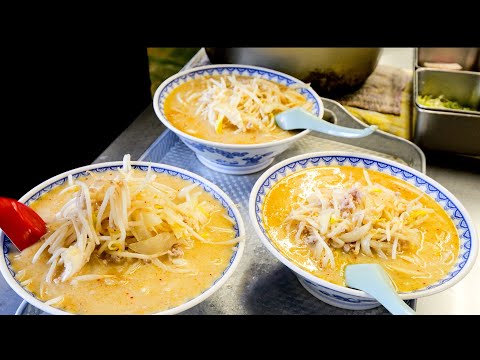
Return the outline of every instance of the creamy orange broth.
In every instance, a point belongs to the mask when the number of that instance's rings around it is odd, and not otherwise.
[[[114,274],[116,278],[79,282],[75,286],[71,282],[47,283],[43,280],[50,266],[46,264],[50,254],[45,251],[36,263],[32,264],[32,258],[43,242],[39,242],[19,253],[12,250],[9,255],[13,270],[17,273],[21,270],[25,270],[25,274],[18,281],[34,280],[25,288],[44,301],[64,295],[64,302],[54,306],[69,312],[81,314],[144,314],[157,312],[177,306],[198,295],[210,287],[226,268],[233,253],[233,245],[213,245],[196,242],[193,248],[185,251],[184,259],[188,261],[190,267],[196,270],[196,273],[173,273],[162,270],[150,263],[142,265],[137,271],[130,275],[124,273],[133,261],[129,260],[118,264],[104,261],[93,254],[90,261],[77,275],[90,274]],[[58,195],[65,185],[61,185],[29,205],[46,220],[52,219],[69,197],[68,193]],[[215,206],[209,226],[214,226],[233,229],[232,223],[222,216],[228,214],[218,201],[202,189],[198,188],[202,193],[199,201],[206,200]],[[155,180],[178,190],[192,183],[168,175],[158,174]],[[211,241],[225,241],[233,238],[234,234],[211,231],[207,227],[202,234]],[[84,177],[83,181],[89,185],[92,181],[92,177]],[[110,172],[103,175],[112,178],[115,172]],[[138,170],[133,170],[135,175],[145,174]]]
[[[423,264],[416,265],[399,258],[395,259],[383,259],[377,256],[370,257],[361,253],[356,255],[351,251],[347,254],[341,249],[332,249],[335,261],[335,268],[322,268],[320,264],[313,259],[309,250],[304,245],[296,246],[294,240],[295,230],[287,233],[284,221],[294,206],[299,203],[300,196],[310,194],[314,187],[338,186],[345,180],[352,176],[354,180],[366,184],[361,168],[342,166],[327,166],[308,169],[295,173],[280,180],[266,195],[263,210],[263,220],[267,231],[274,244],[281,253],[307,272],[335,284],[345,286],[344,273],[345,267],[350,264],[371,263],[381,264],[388,273],[398,291],[407,292],[422,288],[434,283],[445,276],[451,269],[458,255],[459,239],[454,224],[445,211],[429,196],[424,196],[419,200],[424,206],[435,210],[418,229],[425,231],[424,240],[419,247],[405,249],[397,254],[402,255],[416,254],[423,260]],[[401,194],[406,200],[413,200],[423,192],[408,183],[392,176],[375,171],[367,170],[371,180]],[[435,235],[443,231],[450,233],[452,237],[443,241],[438,241]],[[448,249],[455,256],[442,257]],[[398,268],[406,269],[408,273],[398,271]]]
[[[274,130],[270,130],[266,132],[255,129],[250,129],[245,132],[236,132],[237,128],[230,124],[225,123],[222,133],[217,133],[214,127],[194,114],[195,110],[190,104],[182,104],[178,99],[177,95],[186,93],[192,90],[197,91],[201,91],[205,89],[207,85],[206,79],[210,78],[219,79],[220,75],[219,76],[204,77],[188,81],[180,85],[169,95],[165,101],[164,109],[166,117],[171,124],[178,129],[192,136],[211,141],[230,144],[253,144],[264,143],[288,138],[298,133],[297,131],[285,131],[276,126]],[[279,84],[280,89],[287,90],[287,86]],[[246,77],[237,76],[240,79]]]

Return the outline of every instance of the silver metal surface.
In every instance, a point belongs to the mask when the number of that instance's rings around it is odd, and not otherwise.
[[[311,84],[314,89],[321,95],[328,96],[352,91],[364,82],[373,71],[377,65],[382,52],[382,48],[207,48],[206,52],[213,63],[230,63],[256,65],[266,67],[287,73]]]
[[[357,146],[366,149],[374,151],[379,151],[384,154],[397,159],[401,159],[410,166],[420,171],[425,172],[425,156],[422,150],[413,143],[404,139],[380,130],[367,137],[358,139],[339,138],[327,135],[312,132],[310,136],[315,136],[341,143]],[[368,126],[354,117],[338,102],[325,98],[321,98],[325,108],[331,111],[336,115],[336,119],[335,124],[355,128],[364,128]]]
[[[480,73],[467,71],[454,71],[425,69],[417,69],[415,73],[415,95],[431,95],[435,97],[442,95],[448,99],[477,110],[478,111],[456,110],[445,109],[445,111],[450,111],[466,113],[472,113],[480,115]],[[418,106],[428,109],[435,109],[422,105],[417,103]]]
[[[425,149],[440,150],[473,155],[480,155],[480,111],[436,110],[418,104],[416,100],[418,95],[427,95],[438,96],[442,95],[451,100],[457,101],[464,105],[479,109],[480,103],[480,73],[470,72],[456,72],[440,70],[422,69],[416,69],[414,79],[414,89],[413,93],[415,106],[414,111],[414,121],[415,125],[414,142]]]
[[[452,63],[456,63],[462,66],[462,70],[474,70],[477,54],[480,48],[471,47],[467,48],[416,48],[416,61],[415,65],[419,67],[424,67],[426,62]]]

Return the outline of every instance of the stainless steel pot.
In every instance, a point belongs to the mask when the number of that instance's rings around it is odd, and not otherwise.
[[[377,65],[382,52],[382,48],[206,48],[207,55],[212,63],[230,63],[262,66],[284,72],[311,84],[314,89],[322,96],[333,97],[355,90],[362,85],[369,75],[373,72]]]

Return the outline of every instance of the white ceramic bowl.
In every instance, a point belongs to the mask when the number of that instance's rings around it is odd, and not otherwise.
[[[250,218],[258,235],[263,243],[274,256],[294,272],[303,286],[313,295],[319,299],[331,305],[346,309],[361,310],[377,307],[379,303],[365,292],[333,284],[314,276],[297,266],[286,257],[281,254],[271,242],[263,225],[262,210],[265,197],[271,188],[281,179],[288,175],[306,168],[331,165],[352,166],[375,170],[388,174],[408,182],[433,198],[448,214],[455,224],[460,241],[458,258],[451,271],[441,280],[423,289],[399,294],[402,299],[414,299],[438,293],[452,286],[462,279],[471,269],[474,264],[478,250],[478,239],[471,218],[461,203],[445,188],[429,177],[409,167],[396,162],[378,157],[358,153],[336,152],[320,152],[305,154],[287,159],[268,169],[256,182],[251,193],[249,203],[249,210]]]
[[[164,109],[165,100],[175,88],[189,80],[215,75],[233,75],[251,77],[258,77],[288,86],[303,84],[303,82],[289,75],[276,71],[260,67],[243,65],[207,65],[180,72],[165,80],[156,90],[153,101],[155,113],[165,126],[177,134],[182,141],[194,152],[201,163],[214,170],[220,172],[239,175],[252,173],[262,170],[271,164],[275,156],[283,152],[297,140],[308,134],[311,130],[304,130],[293,136],[282,140],[259,144],[227,144],[201,139],[188,134],[174,127],[165,116]],[[296,90],[307,98],[313,107],[312,113],[319,117],[323,116],[324,108],[320,97],[310,88],[300,88]]]
[[[209,193],[216,199],[221,202],[222,206],[228,210],[228,214],[235,220],[234,227],[236,235],[244,238],[245,234],[244,223],[238,210],[231,199],[218,187],[209,181],[193,173],[180,168],[166,165],[147,162],[131,161],[132,168],[147,172],[149,164],[152,166],[152,170],[158,173],[163,173],[183,179],[193,183],[197,183],[202,188]],[[3,276],[11,288],[22,298],[34,306],[48,313],[65,315],[70,313],[61,310],[52,306],[46,304],[24,288],[19,283],[14,277],[15,274],[11,267],[7,255],[13,246],[10,241],[0,229],[0,249],[3,249],[3,256],[0,257],[0,270]],[[91,165],[74,169],[63,173],[45,181],[31,190],[22,197],[19,201],[28,205],[40,196],[65,183],[68,179],[69,173],[75,178],[88,175],[87,171],[100,173],[111,170],[117,170],[122,167],[123,162],[119,161]],[[240,241],[239,245],[229,261],[229,265],[218,279],[215,280],[211,287],[195,297],[180,305],[154,314],[159,315],[176,314],[186,310],[198,304],[209,297],[225,283],[235,270],[239,263],[243,253],[245,245],[245,241]]]

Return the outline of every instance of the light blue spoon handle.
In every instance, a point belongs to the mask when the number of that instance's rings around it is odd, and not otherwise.
[[[374,125],[364,129],[355,129],[332,124],[320,118],[309,113],[302,108],[294,108],[282,112],[276,115],[275,118],[277,125],[284,130],[305,129],[309,129],[335,136],[350,138],[359,138],[367,136],[373,133],[378,127]]]
[[[364,291],[380,302],[388,311],[394,315],[416,315],[415,311],[405,304],[403,300],[399,297],[394,288],[389,277],[380,265],[376,264],[359,264],[355,265],[347,265],[345,272],[346,285],[349,287]]]

